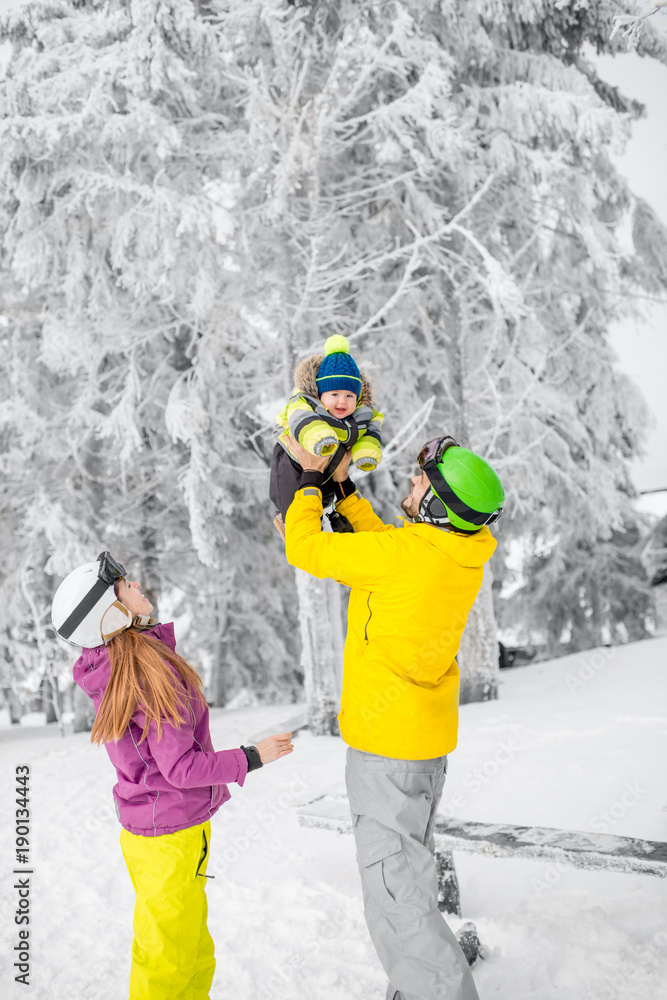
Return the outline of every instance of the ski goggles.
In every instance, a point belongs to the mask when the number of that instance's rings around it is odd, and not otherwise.
[[[98,578],[110,587],[120,580],[127,576],[127,571],[122,565],[114,559],[108,551],[104,551],[97,557],[100,564],[98,570]]]
[[[431,440],[424,445],[419,454],[417,460],[420,468],[424,469],[426,464],[432,462],[439,463],[447,450],[451,447],[458,447],[458,444],[453,437],[448,435],[437,438]]]
[[[443,515],[436,511],[430,511],[440,517],[448,515],[445,506],[457,516],[471,524],[476,526],[474,530],[495,523],[503,512],[502,506],[492,513],[477,511],[460,499],[445,480],[438,466],[447,450],[452,447],[459,447],[458,443],[449,435],[428,441],[421,450],[418,456],[419,467],[427,474],[434,494],[443,506]]]

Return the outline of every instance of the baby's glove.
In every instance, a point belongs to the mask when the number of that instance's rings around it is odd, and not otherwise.
[[[337,450],[338,444],[338,439],[335,435],[328,437],[324,437],[316,441],[312,449],[312,453],[318,456],[327,456],[332,454]]]
[[[371,472],[376,468],[378,463],[375,457],[371,456],[367,456],[356,459],[353,464],[363,472]]]
[[[366,435],[361,438],[352,446],[351,453],[351,461],[356,467],[365,472],[373,471],[382,459],[382,448],[377,438]]]

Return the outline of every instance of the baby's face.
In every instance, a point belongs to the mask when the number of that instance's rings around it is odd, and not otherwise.
[[[339,419],[343,419],[353,413],[357,405],[357,397],[353,392],[345,390],[332,390],[324,392],[320,396],[320,402],[332,415]]]

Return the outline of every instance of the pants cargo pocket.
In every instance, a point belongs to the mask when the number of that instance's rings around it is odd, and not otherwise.
[[[417,887],[411,867],[400,835],[396,834],[382,840],[357,847],[357,860],[362,879],[376,904],[384,910],[398,915],[415,894]]]
[[[206,875],[206,870],[208,859],[208,843],[205,830],[203,828],[202,833],[202,843],[200,856],[196,872],[196,876],[206,877],[204,878],[211,877]]]

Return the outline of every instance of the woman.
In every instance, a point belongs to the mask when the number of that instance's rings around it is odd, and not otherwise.
[[[215,968],[214,945],[207,928],[206,873],[210,841],[210,818],[229,797],[228,781],[243,785],[247,773],[292,752],[291,732],[270,736],[253,746],[215,752],[210,739],[208,709],[197,672],[176,652],[173,624],[161,625],[149,617],[153,609],[137,582],[128,582],[125,569],[105,551],[96,561],[76,568],[60,585],[53,600],[52,618],[57,634],[84,649],[73,667],[74,679],[93,701],[96,715],[90,741],[104,744],[119,777],[113,791],[119,821],[123,827],[120,843],[136,894],[129,1000],[207,1000]]]

